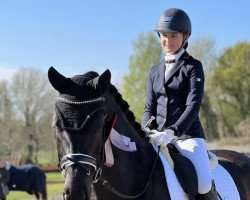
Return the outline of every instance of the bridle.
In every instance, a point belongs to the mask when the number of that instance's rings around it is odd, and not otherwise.
[[[87,175],[90,175],[92,170],[96,173],[94,177],[95,177],[93,181],[94,183],[98,181],[98,177],[101,173],[104,161],[104,145],[105,141],[104,141],[106,117],[107,116],[105,107],[101,106],[92,111],[86,118],[83,123],[83,127],[89,119],[96,113],[101,111],[105,113],[104,120],[104,127],[102,131],[103,137],[102,135],[103,141],[102,140],[101,159],[101,164],[99,168],[98,169],[97,159],[87,154],[78,153],[76,154],[67,154],[62,157],[58,165],[60,169],[64,176],[65,176],[69,167],[74,166],[72,165],[78,166],[87,171]],[[76,101],[70,100],[60,97],[57,100],[57,102],[62,102],[66,104],[77,106],[81,106],[105,101],[105,97],[101,97],[89,100],[83,101]]]
[[[98,169],[97,159],[89,155],[85,154],[67,154],[63,156],[58,165],[61,171],[64,175],[66,174],[69,167],[74,165],[79,166],[83,169],[87,171],[87,175],[91,175],[91,168],[95,171],[94,180],[92,180],[92,183],[96,183],[100,181],[104,187],[114,194],[122,198],[127,199],[134,199],[139,197],[145,193],[148,187],[154,171],[159,155],[159,148],[158,151],[157,155],[155,158],[152,169],[150,173],[149,178],[144,188],[139,194],[131,196],[125,195],[119,192],[114,188],[110,185],[110,184],[105,178],[101,176],[102,172],[102,169],[104,165],[104,160],[105,154],[104,150],[105,140],[106,131],[109,131],[110,127],[105,127],[107,120],[106,118],[107,116],[105,107],[99,107],[90,113],[86,118],[83,124],[85,124],[90,117],[94,114],[102,110],[105,112],[104,121],[105,121],[104,126],[104,128],[102,132],[103,135],[102,140],[102,145],[100,155],[101,153],[101,160],[99,168]],[[85,101],[74,101],[65,99],[65,98],[60,97],[56,100],[70,105],[83,105],[90,104],[98,102],[104,102],[105,98],[104,97],[100,97],[98,98]],[[86,170],[86,166],[89,167],[89,170]]]

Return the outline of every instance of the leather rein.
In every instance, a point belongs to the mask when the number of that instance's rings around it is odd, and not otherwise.
[[[104,161],[105,153],[104,149],[105,141],[104,134],[105,136],[105,131],[111,131],[112,127],[108,127],[108,128],[104,126],[103,135],[102,147],[101,152],[102,153],[101,160],[101,164],[99,168],[98,169],[97,163],[97,159],[89,155],[85,154],[77,153],[79,154],[68,154],[64,155],[58,164],[59,167],[64,176],[67,172],[68,168],[74,165],[79,166],[83,169],[87,171],[87,175],[91,175],[91,171],[95,172],[94,180],[92,180],[92,183],[96,183],[100,181],[104,187],[114,194],[122,198],[127,199],[134,199],[139,197],[145,193],[148,187],[154,171],[159,155],[159,149],[156,157],[154,161],[153,166],[148,179],[147,183],[142,191],[138,194],[129,196],[130,195],[125,195],[117,191],[102,175],[102,169],[104,165]],[[104,102],[106,98],[102,97],[101,97],[85,101],[74,101],[65,99],[65,98],[60,97],[56,100],[70,105],[77,105],[81,106],[83,105],[90,104],[98,102]],[[85,124],[86,123],[88,119],[90,119],[92,115],[100,111],[104,111],[106,115],[105,114],[104,120],[105,118],[105,123],[107,122],[106,117],[107,116],[106,111],[104,107],[99,107],[90,113],[86,118],[83,124]]]

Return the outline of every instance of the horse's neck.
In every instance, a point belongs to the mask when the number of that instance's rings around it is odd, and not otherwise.
[[[120,108],[122,107],[116,103],[115,98],[109,96],[110,100],[109,98],[110,107],[112,107],[112,112],[117,114],[116,120],[115,124],[113,128],[120,134],[125,136],[129,138],[131,142],[135,142],[136,147],[136,151],[132,152],[127,152],[114,147],[113,150],[114,156],[115,158],[119,158],[118,161],[114,160],[116,164],[118,171],[119,169],[123,171],[127,169],[128,170],[141,170],[142,167],[147,168],[151,168],[153,158],[155,157],[155,153],[152,147],[145,139],[140,136],[139,135],[135,129],[131,121],[129,121],[127,116],[128,112],[129,111],[124,111]],[[124,163],[126,163],[126,165],[131,166],[131,167],[124,168]],[[138,166],[136,167],[132,167],[133,166]],[[146,168],[145,171],[147,171]]]
[[[133,113],[129,110],[122,110],[122,105],[119,105],[116,101],[116,97],[112,95],[108,92],[105,97],[107,99],[108,103],[107,102],[107,107],[109,110],[109,114],[110,116],[114,114],[116,114],[116,120],[113,128],[120,134],[128,137],[134,142],[141,148],[146,148],[143,146],[149,146],[146,140],[139,135],[136,130],[133,124],[135,123],[134,118],[132,117],[130,117],[134,119],[128,119],[128,115],[130,114],[133,115]]]

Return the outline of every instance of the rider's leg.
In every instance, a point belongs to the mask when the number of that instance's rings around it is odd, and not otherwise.
[[[212,184],[213,180],[210,165],[206,147],[205,140],[201,138],[190,138],[183,140],[179,140],[173,143],[176,147],[181,153],[183,155],[189,159],[190,159],[194,166],[197,173],[198,183],[198,191],[201,196],[209,195],[212,196],[209,194],[213,193],[213,189],[214,189]],[[215,198],[208,198],[211,199],[217,199]]]

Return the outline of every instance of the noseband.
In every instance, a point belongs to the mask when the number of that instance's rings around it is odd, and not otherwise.
[[[95,179],[93,182],[96,182],[99,174],[102,170],[102,164],[98,170],[97,169],[97,159],[91,156],[86,154],[82,154],[78,153],[79,154],[67,154],[63,156],[58,165],[62,173],[65,175],[69,167],[74,165],[79,166],[83,169],[87,171],[87,175],[90,175],[90,172],[94,170],[96,172]],[[106,98],[102,97],[101,97],[85,101],[73,101],[60,97],[56,100],[59,102],[62,102],[67,104],[76,106],[77,105],[81,106],[94,103],[100,102],[104,102]],[[99,107],[91,112],[86,118],[84,122],[83,121],[83,126],[85,125],[87,121],[91,118],[91,116],[98,112],[103,111],[105,112],[104,120],[106,123],[106,112],[105,107]],[[102,132],[103,136],[102,147],[101,151],[102,155],[101,161],[102,160],[104,159],[104,150],[103,152],[104,144],[104,128]],[[87,166],[88,170],[86,168]]]

